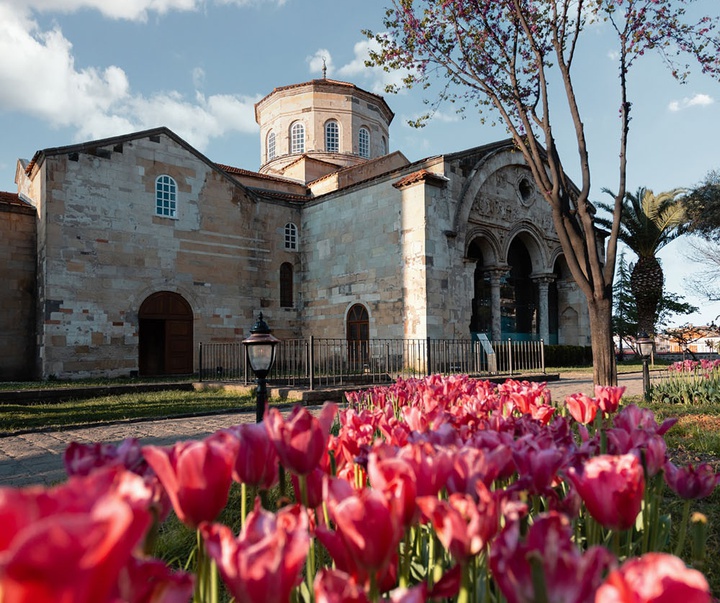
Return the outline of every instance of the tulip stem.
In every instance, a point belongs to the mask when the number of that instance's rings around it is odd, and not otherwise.
[[[315,576],[315,561],[314,538],[311,536],[307,559],[306,574],[309,596],[312,602],[313,594],[313,584]],[[309,512],[309,499],[307,479],[307,475],[298,475],[298,479],[301,501],[307,512]]]
[[[683,550],[687,533],[687,526],[689,519],[690,509],[690,505],[691,501],[687,499],[684,504],[683,511],[683,515],[682,520],[680,526],[680,530],[677,544],[675,550],[675,556],[680,557]]]
[[[245,482],[241,482],[241,520],[240,524],[242,529],[245,525],[245,521],[247,513],[247,486]]]
[[[470,603],[470,563],[463,563],[461,569],[461,583],[460,588],[457,599],[457,603]]]

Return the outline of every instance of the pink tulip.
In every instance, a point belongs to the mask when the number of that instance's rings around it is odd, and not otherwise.
[[[581,393],[577,393],[566,397],[565,402],[568,411],[575,421],[581,424],[586,425],[594,421],[598,408],[598,404],[596,400]]]
[[[127,438],[117,445],[104,443],[82,444],[72,441],[66,448],[63,455],[63,460],[67,475],[87,475],[97,468],[113,465],[119,465],[139,475],[146,475],[149,471],[147,464],[142,456],[141,447],[138,440],[134,438]]]
[[[237,439],[237,453],[234,460],[232,475],[234,481],[267,490],[278,483],[278,459],[276,450],[268,435],[264,425],[255,423],[246,423],[231,427],[227,431]]]
[[[720,477],[708,463],[703,463],[695,467],[689,464],[687,467],[679,468],[669,461],[665,466],[665,481],[672,490],[682,498],[687,499],[695,499],[704,498],[710,496],[720,481]]]
[[[49,490],[37,487],[22,490],[0,489],[0,566],[0,599],[5,603],[91,603],[108,601],[116,587],[121,570],[128,562],[134,549],[138,546],[151,523],[151,518],[147,508],[151,503],[152,493],[140,477],[117,468],[99,469],[87,477],[71,478],[66,484]]]
[[[710,603],[711,599],[708,583],[702,574],[696,570],[687,568],[681,559],[665,553],[647,553],[641,557],[628,559],[619,569],[613,570],[596,592],[595,603]]]
[[[236,539],[231,530],[225,525],[204,523],[200,528],[208,555],[215,560],[224,582],[236,600],[246,603],[289,603],[291,592],[302,580],[301,571],[309,550],[308,520],[306,512],[299,504],[281,509],[276,515],[260,508],[258,498],[254,512],[249,513],[245,526]]]
[[[232,480],[231,475],[234,459],[234,451],[217,438],[211,437],[203,441],[179,442],[171,448],[147,446],[142,449],[143,454],[149,465],[153,468],[171,500],[175,512],[180,520],[189,527],[195,529],[204,521],[213,521],[226,505]]]
[[[375,573],[387,567],[402,536],[402,530],[399,518],[380,491],[368,487],[356,493],[344,480],[332,479],[328,482],[328,494],[326,498],[331,519],[335,522],[336,530],[335,534],[330,534],[330,540],[334,536],[338,539],[348,557],[368,572]],[[325,545],[326,531],[318,527],[317,536]],[[350,569],[342,567],[338,564],[339,569]]]
[[[436,497],[419,497],[417,503],[425,516],[429,519],[438,538],[450,555],[461,564],[465,564],[473,557],[483,550],[499,528],[499,508],[494,496],[481,482],[477,482],[479,505],[471,495],[456,493],[450,495],[447,500],[441,500]]]
[[[417,496],[417,478],[409,463],[400,457],[390,458],[379,458],[378,452],[371,452],[369,456],[368,469],[368,475],[371,486],[384,494],[388,503],[403,527],[407,528],[414,522],[417,509],[415,501]]]
[[[318,418],[314,417],[307,409],[299,405],[294,408],[286,421],[277,408],[271,408],[267,411],[264,423],[269,436],[277,451],[281,463],[289,470],[299,475],[307,475],[317,467],[326,449],[330,431],[337,408],[334,403],[326,403],[323,407]]]
[[[657,424],[654,414],[650,409],[645,409],[632,404],[622,409],[613,419],[613,425],[630,433],[637,430],[643,430],[649,433],[656,434],[662,436],[679,420],[676,418],[669,418],[663,421],[662,425]]]
[[[491,546],[490,566],[495,580],[508,603],[524,603],[537,601],[533,577],[533,564],[537,565],[543,575],[547,601],[554,603],[584,603],[589,600],[601,581],[604,572],[610,563],[611,555],[604,547],[596,546],[583,553],[571,542],[572,529],[567,518],[557,513],[552,512],[537,517],[530,527],[525,538],[521,540],[519,522],[513,521],[500,533]]]
[[[346,573],[335,569],[324,569],[316,574],[313,588],[315,596],[315,603],[369,603],[369,599],[365,593],[363,587],[357,583],[353,577]]]
[[[626,387],[624,386],[603,386],[597,385],[595,388],[595,398],[599,407],[605,414],[610,415],[618,410],[622,396],[624,394]]]
[[[571,467],[568,474],[584,502],[590,515],[601,524],[608,528],[624,530],[630,528],[634,523],[641,508],[645,484],[643,469],[639,460],[634,454],[617,455],[603,455],[588,459],[581,472]]]

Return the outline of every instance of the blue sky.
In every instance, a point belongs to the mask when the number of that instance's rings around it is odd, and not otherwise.
[[[386,0],[7,0],[0,0],[0,190],[13,191],[17,158],[30,158],[38,150],[165,125],[216,162],[254,170],[259,167],[260,145],[252,105],[275,88],[320,77],[323,56],[328,66],[328,77],[349,81],[379,94],[394,76],[363,67],[369,44],[361,29],[381,30]],[[657,192],[698,183],[710,169],[720,169],[720,84],[704,76],[693,76],[686,85],[678,85],[657,58],[644,57],[632,71],[630,93],[633,109],[630,138],[628,179],[629,191],[644,186]],[[600,188],[618,189],[618,125],[617,70],[609,35],[601,24],[593,28],[574,72],[589,143],[594,199],[603,199]],[[400,150],[411,160],[456,151],[507,137],[503,128],[482,125],[471,108],[463,121],[448,107],[441,107],[434,120],[423,130],[413,130],[405,122],[425,111],[423,91],[415,90],[385,97],[396,114],[390,133],[390,150]],[[681,238],[667,246],[661,254],[669,290],[684,293],[683,277],[697,267],[686,258],[687,245]],[[556,134],[570,176],[577,180],[574,137],[557,110]],[[678,320],[702,324],[720,315],[720,304],[710,305],[686,293],[686,300],[702,307],[702,312]],[[699,12],[717,13],[717,0],[698,0]]]

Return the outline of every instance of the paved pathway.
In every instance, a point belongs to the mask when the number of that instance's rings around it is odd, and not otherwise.
[[[255,421],[254,411],[249,413],[234,413],[188,418],[116,423],[111,425],[56,431],[45,431],[0,437],[0,486],[22,486],[34,484],[52,485],[63,481],[65,477],[62,461],[62,455],[67,445],[73,441],[83,443],[106,442],[118,442],[129,437],[135,437],[145,444],[168,445],[177,441],[204,437],[222,428],[243,422]],[[554,400],[561,401],[569,394],[581,392],[593,396],[593,379],[586,374],[563,374],[561,380],[548,383]],[[642,391],[642,376],[636,373],[620,376],[618,384],[627,386],[626,395],[640,395]]]

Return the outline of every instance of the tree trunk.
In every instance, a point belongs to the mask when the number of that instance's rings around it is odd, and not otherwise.
[[[588,301],[588,309],[590,325],[593,362],[593,379],[595,385],[617,385],[617,370],[614,346],[612,324],[612,299],[594,299]]]

